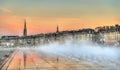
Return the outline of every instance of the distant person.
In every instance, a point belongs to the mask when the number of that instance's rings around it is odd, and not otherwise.
[[[57,58],[57,63],[59,60],[59,58]]]

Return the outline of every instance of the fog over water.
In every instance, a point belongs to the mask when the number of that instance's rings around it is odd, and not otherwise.
[[[39,53],[40,52],[45,53],[45,54],[54,56],[58,58],[68,60],[80,62],[80,61],[84,61],[92,63],[99,66],[104,66],[104,70],[111,70],[109,69],[116,70],[120,70],[120,47],[118,46],[119,47],[111,46],[106,46],[100,45],[93,43],[90,41],[72,41],[68,40],[64,42],[56,42],[44,45],[39,46],[35,46],[35,48],[24,47],[24,48],[19,47],[17,48],[0,48],[0,51],[17,50],[15,49],[23,51],[29,51],[34,52],[31,50],[34,50]],[[3,53],[2,55],[4,56]]]
[[[101,64],[99,63],[103,64],[103,66],[109,65],[107,66],[113,66],[113,68],[115,68],[119,67],[120,63],[120,47],[116,47],[112,46],[113,47],[99,45],[97,44],[90,43],[89,41],[84,41],[76,42],[72,41],[68,41],[62,44],[60,43],[55,42],[57,43],[52,43],[47,45],[41,46],[38,47],[40,48],[36,50],[39,50],[49,55],[52,55],[60,57],[64,59],[70,59],[74,61],[80,61],[82,60],[91,62]]]

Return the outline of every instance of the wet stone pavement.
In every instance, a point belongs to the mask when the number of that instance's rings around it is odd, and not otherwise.
[[[79,61],[75,61],[65,60],[58,57],[54,57],[48,56],[42,53],[35,52],[34,50],[17,50],[15,51],[14,51],[12,55],[8,58],[4,65],[1,69],[2,70],[115,70],[110,66],[106,67],[99,64],[95,64],[90,62],[81,60]],[[120,70],[119,68],[116,70]]]

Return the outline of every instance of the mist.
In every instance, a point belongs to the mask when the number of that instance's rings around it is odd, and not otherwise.
[[[67,41],[61,44],[62,43],[57,42],[41,46],[39,46],[39,49],[37,48],[38,51],[42,51],[44,53],[48,55],[52,55],[63,59],[75,61],[81,61],[81,60],[90,62],[94,63],[101,64],[104,66],[112,66],[114,68],[120,67],[117,65],[120,65],[120,47],[110,46],[106,46],[95,44],[91,43],[93,42],[87,41],[78,41],[80,42],[71,41],[67,40]]]
[[[120,47],[110,46],[102,45],[95,43],[91,42],[93,41],[80,40],[82,41],[70,40],[65,40],[67,41],[52,42],[48,44],[41,45],[32,47],[27,46],[23,47],[11,48],[2,48],[1,46],[0,51],[2,52],[0,57],[1,57],[0,59],[4,59],[7,58],[3,56],[9,55],[10,51],[20,51],[24,53],[31,52],[35,54],[36,55],[40,56],[42,55],[44,58],[51,57],[49,56],[54,57],[55,57],[56,60],[63,61],[61,60],[76,62],[78,63],[82,61],[89,63],[91,63],[91,65],[94,65],[92,66],[97,68],[100,67],[104,67],[104,70],[119,70],[120,62]],[[46,57],[43,56],[48,56]],[[5,58],[2,58],[3,57]]]

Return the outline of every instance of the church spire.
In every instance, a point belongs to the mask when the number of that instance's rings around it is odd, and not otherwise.
[[[57,24],[57,31],[55,32],[59,33],[59,28]]]
[[[23,35],[24,37],[27,36],[27,31],[26,22],[26,18],[24,21],[24,30]]]

